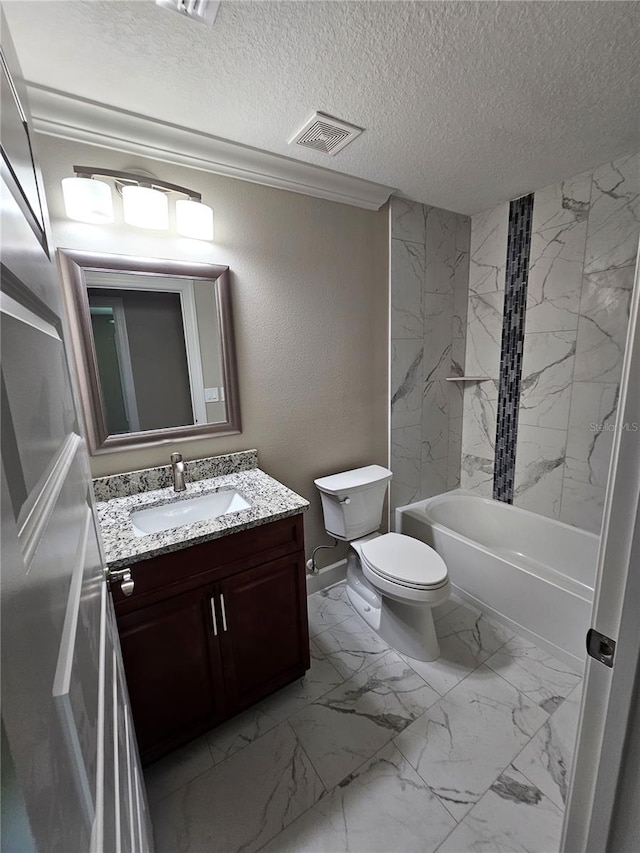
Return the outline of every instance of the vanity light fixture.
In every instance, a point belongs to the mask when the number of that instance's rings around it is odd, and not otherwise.
[[[176,213],[176,227],[179,234],[203,240],[213,240],[213,212],[210,207],[192,199],[181,199],[176,201],[175,209]]]
[[[169,208],[167,195],[161,191],[151,187],[133,184],[129,184],[122,187],[123,216],[125,223],[137,227],[152,230],[167,230],[169,226]]]
[[[107,224],[114,221],[114,215],[113,204],[110,186],[103,181],[93,180],[88,177],[70,177],[62,180],[62,185],[65,208],[68,217],[74,220],[94,224]]]
[[[201,194],[191,189],[159,180],[151,176],[96,167],[73,166],[75,176],[63,179],[62,184],[66,214],[72,219],[93,224],[106,224],[114,221],[113,202],[111,187],[106,181],[97,178],[106,178],[112,181],[122,198],[124,220],[128,225],[153,230],[167,230],[169,226],[169,195],[176,194],[187,197],[176,201],[175,208],[176,230],[183,236],[201,240],[213,240],[213,210],[202,202]]]

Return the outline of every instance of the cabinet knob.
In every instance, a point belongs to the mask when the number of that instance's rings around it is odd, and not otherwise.
[[[121,582],[121,591],[126,597],[131,596],[134,590],[134,582],[130,568],[124,568],[126,569],[116,570],[107,569],[106,578],[108,583]]]

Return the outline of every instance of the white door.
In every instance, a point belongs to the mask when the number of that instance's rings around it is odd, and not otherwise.
[[[71,853],[150,850],[151,833],[114,618],[97,531],[86,446],[80,432],[64,344],[61,289],[48,244],[48,225],[40,175],[34,162],[24,90],[5,22],[2,16],[1,190],[2,286],[0,293],[1,323],[2,576],[0,590],[2,641],[2,850]]]
[[[616,643],[612,668],[589,656],[588,661],[563,844],[565,853],[637,853],[640,847],[640,477],[640,286],[637,264],[621,388],[619,409],[604,516],[592,626]]]

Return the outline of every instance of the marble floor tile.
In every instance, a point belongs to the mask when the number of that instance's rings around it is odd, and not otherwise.
[[[438,853],[558,853],[560,844],[563,816],[559,809],[523,776],[512,768],[508,768],[498,778],[471,811],[438,849]]]
[[[207,737],[203,736],[174,751],[164,758],[146,767],[144,773],[148,799],[150,803],[154,803],[184,786],[211,768],[214,764]]]
[[[567,697],[581,681],[581,676],[572,667],[557,659],[529,641],[520,637],[514,637],[484,663],[521,692],[526,694],[530,699],[551,712],[558,703]]]
[[[504,767],[508,765],[547,719],[549,714],[505,681],[497,682],[493,671],[481,665],[395,738],[394,742],[416,770],[456,819],[460,820],[480,798]]]
[[[514,636],[512,631],[492,620],[479,610],[467,604],[463,604],[452,612],[441,619],[438,624],[438,636],[442,649],[447,641],[454,638],[468,649],[476,666],[486,660],[508,640]]]
[[[405,655],[400,655],[413,670],[428,684],[441,695],[444,695],[478,667],[477,659],[468,646],[454,636],[450,636],[443,639],[439,638],[441,653],[440,657],[435,661],[427,662],[411,658]],[[437,624],[435,633],[439,633]]]
[[[259,706],[254,706],[211,730],[207,737],[214,764],[219,764],[246,747],[276,726],[278,721],[274,717]]]
[[[160,802],[152,810],[157,853],[190,853],[242,851],[246,853],[257,850],[317,801],[324,791],[321,781],[288,723],[283,723],[243,750]]]
[[[392,651],[387,656],[369,667],[291,717],[290,723],[327,789],[331,789],[373,755],[435,702],[440,696]]]
[[[308,597],[308,608],[309,632],[312,637],[338,624],[353,615],[354,612],[346,597],[346,584],[343,582],[315,593]]]
[[[581,680],[572,670],[454,597],[433,612],[443,654],[437,662],[425,663],[398,656],[352,612],[343,582],[309,598],[324,630],[311,642],[312,666],[304,678],[149,768],[146,774],[158,853],[247,853],[251,851],[348,853],[463,853],[467,851],[554,853],[558,847],[581,694]],[[350,614],[337,624],[326,625],[346,612]],[[343,680],[356,667],[358,673]]]
[[[212,730],[208,736],[209,745],[213,760],[216,765],[248,745],[318,697],[332,689],[344,680],[332,665],[315,642],[310,640],[311,667],[302,678],[283,688],[257,705]]]
[[[434,620],[436,623],[445,616],[450,613],[462,604],[461,600],[452,593],[449,598],[443,603],[432,608],[432,612]]]
[[[264,853],[356,853],[422,853],[434,850],[455,825],[454,820],[393,744],[388,744],[368,762],[348,777],[328,795],[324,797],[311,809],[291,824],[264,849]]]
[[[383,639],[364,622],[362,618],[352,611],[352,615],[338,625],[324,632],[316,638],[317,644],[321,652],[325,655],[341,676],[348,678],[363,670],[386,655],[389,651],[389,647]]]
[[[564,809],[566,802],[577,729],[583,684],[579,684],[552,715],[512,763],[514,768],[523,774],[560,808]]]
[[[344,677],[339,673],[321,649],[316,641],[310,640],[311,667],[302,678],[280,690],[260,703],[261,709],[280,722],[292,715],[315,699],[337,686],[344,681]]]

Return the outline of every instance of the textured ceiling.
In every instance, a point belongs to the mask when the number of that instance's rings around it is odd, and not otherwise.
[[[392,186],[410,198],[469,214],[583,170],[640,146],[637,99],[640,88],[640,3],[634,2],[394,2],[222,2],[213,29],[157,7],[151,0],[28,2],[3,3],[27,81]],[[287,140],[316,108],[366,128],[366,132],[334,158],[287,145]]]

